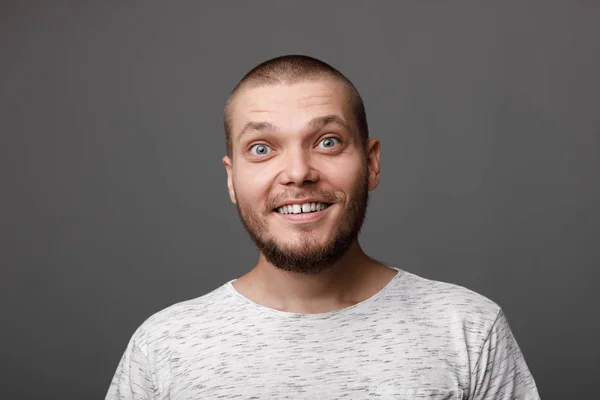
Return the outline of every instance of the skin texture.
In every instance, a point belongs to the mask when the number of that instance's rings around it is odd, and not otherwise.
[[[324,312],[349,306],[370,297],[388,283],[395,271],[368,257],[359,246],[357,237],[364,220],[369,192],[378,186],[380,158],[379,141],[371,138],[364,149],[342,84],[332,79],[321,79],[296,83],[262,86],[245,89],[237,93],[232,102],[232,158],[225,156],[223,160],[227,173],[227,183],[231,201],[236,205],[241,221],[260,251],[259,261],[253,270],[234,282],[235,288],[251,300],[276,309],[298,312]],[[332,204],[316,221],[301,223],[287,219],[273,210],[284,203],[312,198]]]

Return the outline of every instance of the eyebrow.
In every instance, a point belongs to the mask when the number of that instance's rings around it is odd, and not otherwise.
[[[341,125],[349,132],[351,132],[350,128],[346,121],[339,116],[334,114],[328,115],[313,118],[307,125],[308,128],[316,131],[331,123],[335,123]],[[252,121],[245,124],[237,139],[239,142],[244,134],[251,131],[259,131],[268,130],[277,132],[281,130],[270,122],[266,121],[252,122]]]

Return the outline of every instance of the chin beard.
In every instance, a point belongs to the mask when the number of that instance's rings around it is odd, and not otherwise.
[[[354,195],[354,199],[342,213],[346,218],[339,226],[333,237],[325,244],[319,245],[310,239],[310,231],[304,231],[301,236],[305,236],[305,239],[299,239],[302,243],[292,248],[277,242],[274,237],[268,235],[264,220],[260,218],[258,213],[249,212],[236,200],[236,206],[243,226],[262,255],[275,267],[284,271],[306,275],[316,275],[330,268],[346,255],[352,245],[357,239],[365,219],[369,195],[366,181],[362,183]]]
[[[338,261],[345,256],[353,243],[358,238],[358,232],[352,231],[345,234],[339,233],[335,239],[326,244],[321,246],[314,244],[304,243],[292,249],[283,246],[279,244],[273,239],[263,240],[258,237],[252,237],[253,241],[261,253],[272,265],[281,270],[306,275],[316,275],[330,268]]]

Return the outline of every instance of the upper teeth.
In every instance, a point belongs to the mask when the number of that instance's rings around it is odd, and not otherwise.
[[[305,203],[301,204],[286,205],[281,207],[277,209],[278,212],[284,214],[294,214],[305,213],[323,210],[329,206],[325,203]]]

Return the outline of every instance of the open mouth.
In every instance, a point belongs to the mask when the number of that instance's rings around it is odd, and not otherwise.
[[[283,214],[306,214],[321,211],[327,208],[333,204],[329,203],[324,203],[318,202],[316,203],[308,203],[288,205],[283,206],[276,209],[273,211]]]

